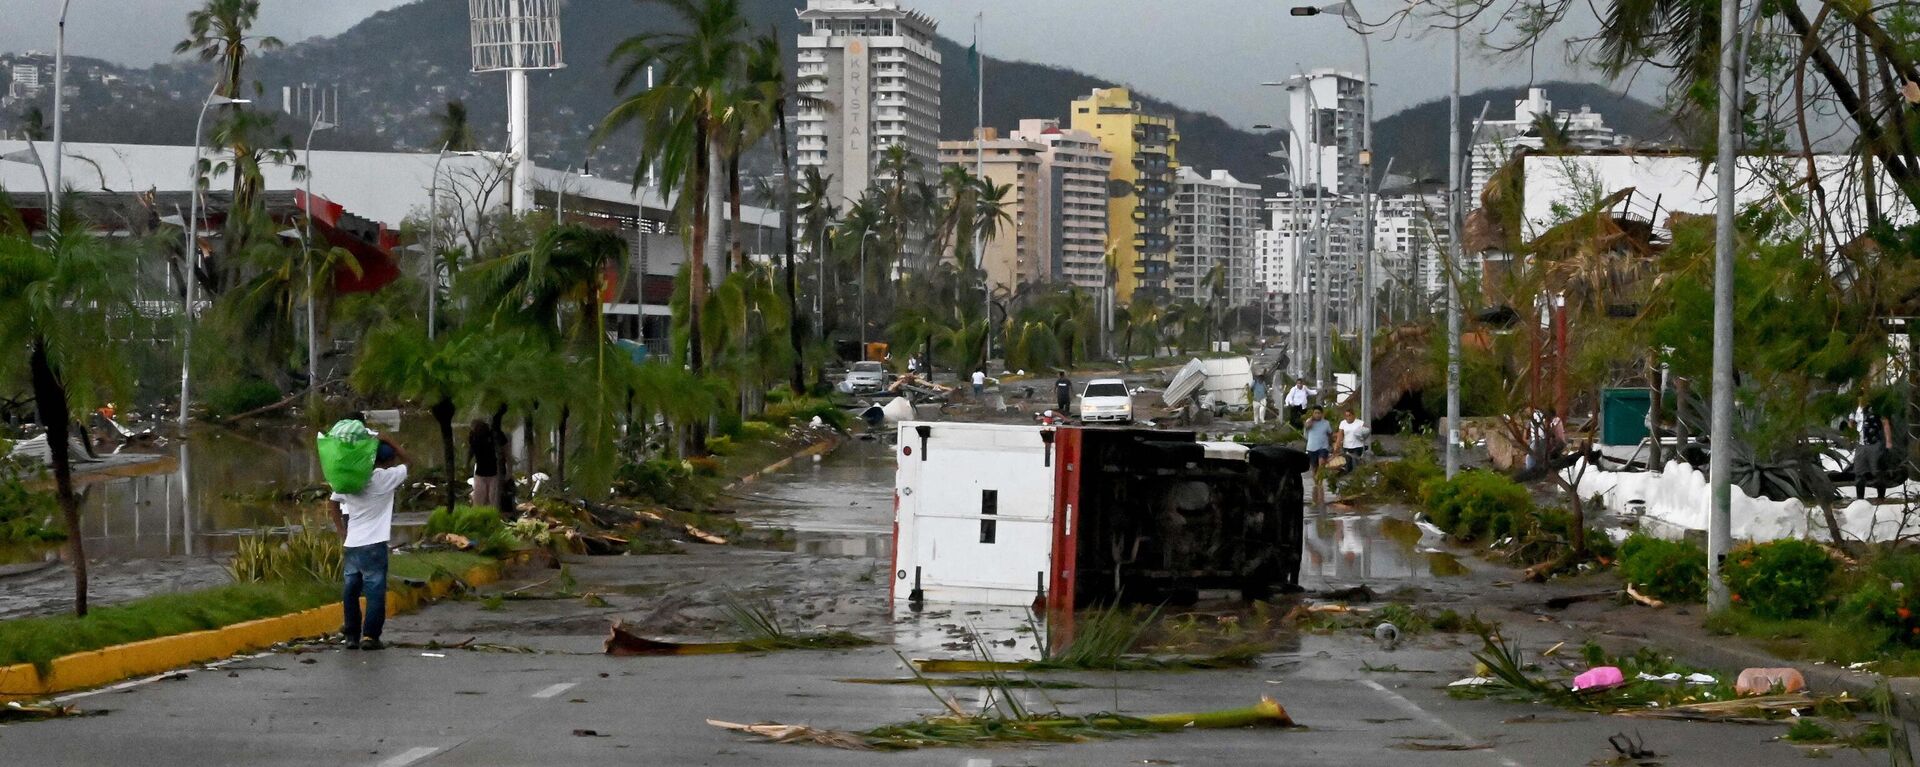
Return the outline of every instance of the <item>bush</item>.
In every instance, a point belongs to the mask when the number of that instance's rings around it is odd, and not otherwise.
[[[1824,604],[1835,565],[1823,547],[1808,541],[1790,539],[1737,548],[1728,559],[1726,567],[1726,582],[1734,600],[1762,618],[1775,619],[1804,618],[1812,615]]]
[[[1435,459],[1433,449],[1422,441],[1410,444],[1407,454],[1396,460],[1381,460],[1364,463],[1350,475],[1337,482],[1336,489],[1343,497],[1372,498],[1414,504],[1421,503],[1423,489],[1427,484],[1444,479],[1444,470]]]
[[[769,422],[754,420],[743,424],[740,431],[739,439],[744,442],[769,442],[779,439],[785,435],[784,429]]]
[[[1920,555],[1910,553],[1882,552],[1867,561],[1857,574],[1858,583],[1851,587],[1837,609],[1837,617],[1890,631],[1893,641],[1908,646],[1920,646],[1920,605],[1914,595],[1916,588],[1920,588]]]
[[[685,461],[660,458],[624,464],[616,473],[615,490],[619,495],[637,500],[648,501],[665,505],[677,505],[686,498],[686,487],[692,476],[692,467]]]
[[[844,430],[851,422],[850,416],[830,400],[819,397],[804,397],[788,399],[769,404],[761,416],[762,420],[782,428],[798,424],[808,424],[815,417],[819,417],[824,423],[838,430]]]
[[[1640,592],[1661,600],[1677,602],[1698,602],[1705,597],[1707,578],[1707,558],[1705,552],[1685,542],[1663,540],[1636,532],[1619,547],[1619,565],[1623,578]]]
[[[341,540],[325,521],[317,517],[304,519],[298,530],[282,539],[263,533],[237,539],[236,554],[229,564],[229,573],[237,583],[275,582],[292,583],[308,582],[333,584],[341,581],[343,573],[343,549]]]
[[[519,547],[519,541],[511,534],[496,508],[459,505],[450,515],[443,506],[430,514],[424,532],[426,536],[455,535],[467,539],[474,549],[484,554],[498,556]]]
[[[11,457],[7,455],[13,443],[0,439],[0,544],[29,543],[57,541],[66,539],[66,534],[54,527],[59,510],[52,494],[34,490],[28,484],[29,480],[38,479],[44,476],[45,468],[30,459]]]
[[[283,396],[281,391],[271,383],[257,378],[243,378],[213,386],[203,395],[202,402],[211,416],[229,416],[247,412],[279,401]]]
[[[1506,537],[1525,527],[1528,517],[1534,510],[1533,498],[1524,487],[1503,475],[1485,470],[1462,471],[1451,479],[1436,479],[1426,483],[1422,491],[1426,508],[1434,523],[1448,533],[1465,540]]]

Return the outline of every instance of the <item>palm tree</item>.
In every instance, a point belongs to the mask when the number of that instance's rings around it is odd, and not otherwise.
[[[626,93],[653,63],[663,66],[659,85],[625,97],[608,112],[595,134],[599,140],[635,123],[644,127],[634,185],[639,187],[648,168],[657,170],[663,194],[678,192],[678,206],[690,232],[689,287],[692,296],[688,360],[695,372],[703,369],[698,313],[707,291],[708,261],[721,257],[713,243],[712,215],[717,213],[717,186],[711,182],[713,163],[725,142],[724,117],[741,78],[749,48],[745,38],[749,29],[736,0],[655,0],[680,17],[684,31],[645,33],[617,44],[608,61],[620,70],[615,92]]]
[[[466,272],[478,287],[478,306],[491,307],[490,323],[496,327],[521,322],[559,338],[593,346],[603,344],[601,303],[619,274],[625,273],[626,243],[616,233],[577,224],[551,227],[538,235],[532,247],[477,264]]]
[[[478,150],[479,143],[470,123],[468,110],[461,99],[454,99],[446,102],[444,112],[434,117],[437,124],[437,133],[433,143],[440,145],[442,151],[457,152]]]
[[[813,290],[822,308],[821,317],[814,331],[816,339],[826,339],[830,333],[831,324],[827,319],[826,303],[828,281],[827,277],[830,252],[828,238],[834,221],[839,215],[838,207],[831,194],[831,176],[822,176],[817,167],[808,167],[801,175],[794,201],[798,208],[795,215],[805,223],[805,236],[816,263],[816,283]]]
[[[202,7],[187,14],[189,36],[175,45],[175,54],[196,53],[200,61],[219,64],[215,91],[218,95],[233,99],[242,98],[244,65],[251,51],[275,50],[285,46],[277,37],[253,35],[252,31],[260,12],[261,0],[206,0]],[[236,162],[245,164],[248,158],[256,156],[250,144],[261,125],[229,125],[223,130],[216,128],[215,135],[231,150]],[[248,209],[262,184],[256,172],[248,173],[237,167],[234,171],[232,208],[239,210]],[[244,112],[237,105],[229,105],[234,115]]]
[[[799,394],[805,390],[803,350],[804,340],[797,295],[798,276],[795,267],[795,167],[792,163],[787,115],[789,85],[785,76],[784,60],[777,30],[771,30],[756,40],[747,67],[747,76],[767,97],[758,102],[770,106],[777,128],[777,143],[784,180],[780,200],[782,208],[784,283],[792,364],[789,386],[792,393]],[[818,107],[814,100],[801,96],[800,100],[809,106]]]
[[[368,395],[387,396],[427,403],[429,412],[439,427],[445,464],[445,507],[451,515],[457,501],[458,472],[453,433],[453,418],[458,413],[457,399],[466,393],[476,378],[475,372],[489,366],[480,359],[481,336],[474,332],[428,339],[423,323],[404,322],[386,325],[373,331],[365,340],[350,380],[356,390]]]
[[[26,353],[0,358],[0,365],[12,366],[24,362],[35,399],[38,419],[45,429],[58,504],[68,533],[69,557],[75,580],[75,613],[84,617],[88,610],[88,573],[70,461],[71,418],[91,412],[106,394],[127,389],[126,369],[108,324],[114,318],[131,316],[129,275],[135,271],[131,250],[92,235],[90,224],[77,215],[65,214],[53,218],[58,228],[37,241],[5,196],[0,192],[0,347]],[[68,206],[63,199],[52,204]]]

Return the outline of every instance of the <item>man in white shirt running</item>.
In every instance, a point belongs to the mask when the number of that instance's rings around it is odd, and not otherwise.
[[[380,650],[384,647],[380,638],[385,619],[389,550],[395,494],[407,479],[410,460],[406,453],[386,437],[381,437],[375,460],[375,467],[367,484],[360,492],[351,494],[335,493],[330,496],[329,508],[337,530],[344,539],[343,635],[348,649]],[[363,621],[360,599],[364,596],[367,604]]]
[[[1309,388],[1303,380],[1297,380],[1292,388],[1285,394],[1283,403],[1286,409],[1286,416],[1289,423],[1299,426],[1304,425],[1304,420],[1311,397],[1317,395],[1317,390]]]

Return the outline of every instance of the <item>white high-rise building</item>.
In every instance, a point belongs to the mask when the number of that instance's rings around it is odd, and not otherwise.
[[[1353,74],[1322,68],[1286,80],[1285,89],[1289,95],[1288,128],[1290,144],[1287,148],[1288,175],[1293,188],[1304,190],[1318,188],[1330,194],[1356,197],[1364,193],[1365,173],[1361,160],[1365,126],[1363,103],[1364,81]]]
[[[1376,291],[1385,287],[1387,299],[1384,310],[1395,316],[1414,316],[1435,310],[1440,296],[1445,295],[1444,260],[1447,254],[1446,198],[1442,191],[1422,192],[1406,191],[1389,191],[1378,197],[1375,223]]]
[[[1177,170],[1173,230],[1174,249],[1170,290],[1174,297],[1208,304],[1216,295],[1207,281],[1215,267],[1220,269],[1226,309],[1253,303],[1260,292],[1255,285],[1255,232],[1259,229],[1262,209],[1260,186],[1238,181],[1227,170],[1215,170],[1205,176],[1184,165]]]
[[[1582,150],[1608,149],[1627,145],[1631,138],[1618,135],[1604,123],[1603,115],[1584,105],[1577,111],[1555,111],[1543,88],[1529,88],[1527,98],[1515,100],[1513,118],[1509,120],[1489,120],[1478,125],[1480,141],[1471,148],[1471,175],[1467,208],[1471,210],[1480,206],[1481,196],[1492,174],[1509,161],[1514,153],[1523,149],[1538,150],[1546,146],[1547,138],[1543,136],[1540,123],[1550,121],[1568,148]]]
[[[1362,234],[1361,206],[1358,200],[1327,199],[1323,210],[1316,210],[1315,198],[1279,195],[1267,198],[1268,227],[1257,233],[1254,270],[1257,285],[1268,295],[1269,316],[1278,317],[1277,324],[1285,325],[1291,306],[1297,301],[1310,309],[1324,295],[1329,324],[1340,326],[1357,296],[1358,264]],[[1323,226],[1322,214],[1328,218]]]
[[[9,95],[16,99],[30,99],[36,97],[42,89],[41,71],[38,64],[28,61],[19,61],[10,66],[10,82]]]
[[[1038,237],[1043,255],[1042,279],[1068,283],[1091,290],[1104,290],[1109,286],[1105,258],[1108,242],[1108,175],[1113,156],[1101,148],[1098,138],[1087,132],[1062,128],[1057,120],[1025,119],[1011,135],[1015,139],[1041,145],[1039,194],[1050,212],[1041,217]]]
[[[924,174],[937,173],[941,94],[941,57],[936,48],[936,22],[925,14],[902,7],[897,0],[810,0],[797,16],[807,28],[797,39],[799,91],[805,99],[797,115],[796,163],[802,168],[813,167],[829,178],[833,199],[858,199],[877,177],[879,160],[888,147],[902,144]]]

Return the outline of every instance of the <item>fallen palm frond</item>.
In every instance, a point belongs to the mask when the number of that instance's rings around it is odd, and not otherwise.
[[[1257,705],[1224,711],[1133,716],[1107,713],[1076,717],[1056,713],[1011,717],[984,715],[939,715],[856,733],[777,723],[740,724],[708,719],[709,725],[754,735],[776,743],[803,743],[859,750],[907,750],[937,747],[963,747],[983,744],[1070,743],[1193,729],[1227,729],[1253,727],[1291,727],[1295,724],[1278,702],[1264,696]]]
[[[993,677],[958,677],[936,678],[914,677],[898,677],[896,678],[844,678],[834,680],[843,683],[879,685],[913,685],[943,687],[982,688],[997,688],[1007,684],[1003,678]],[[1088,685],[1075,682],[1056,680],[1029,680],[1018,681],[1017,686],[1032,687],[1043,689],[1082,689]]]
[[[927,673],[1039,672],[1046,671],[1104,670],[1115,671],[1176,671],[1248,668],[1256,665],[1260,656],[1267,651],[1262,645],[1239,645],[1210,655],[1200,656],[1171,656],[1125,655],[1089,662],[1085,660],[1047,659],[1032,661],[1000,661],[961,659],[915,659],[910,661],[915,669]]]
[[[1794,716],[1796,711],[1812,711],[1829,700],[1802,694],[1787,694],[1685,704],[1667,707],[1639,709],[1617,712],[1623,716],[1735,723],[1776,724],[1783,718]]]
[[[823,650],[861,647],[875,644],[870,638],[844,631],[832,631],[805,633],[788,630],[780,624],[769,607],[749,604],[729,594],[719,607],[748,639],[719,642],[687,643],[650,639],[633,632],[621,621],[615,621],[603,646],[605,654],[618,656],[696,655],[746,653],[785,650]]]

